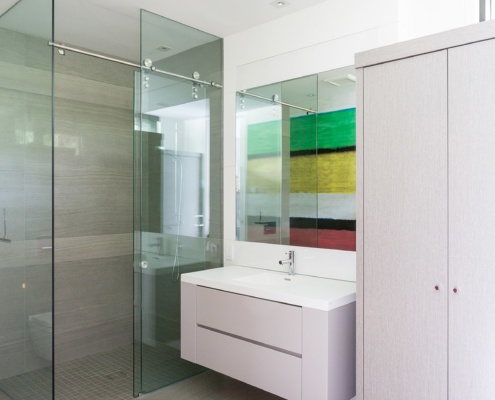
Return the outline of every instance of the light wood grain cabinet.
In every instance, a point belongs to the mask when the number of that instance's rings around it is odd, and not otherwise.
[[[449,364],[457,367],[450,369],[449,384],[449,400],[473,399],[482,400],[495,399],[495,380],[493,376],[495,369],[495,231],[495,39],[449,49],[449,256]]]
[[[495,267],[495,174],[495,25],[491,22],[476,27],[469,27],[356,55],[358,71],[358,146],[358,191],[360,220],[358,224],[358,272],[357,399],[382,400],[420,400],[463,399],[490,400],[495,398],[495,342],[493,338],[495,307]]]

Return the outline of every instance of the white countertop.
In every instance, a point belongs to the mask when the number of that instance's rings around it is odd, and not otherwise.
[[[229,266],[227,267],[205,270],[181,275],[181,281],[201,286],[284,303],[326,311],[354,302],[356,298],[356,283],[352,282],[321,278],[302,275],[296,275],[290,276],[286,273],[240,266]]]

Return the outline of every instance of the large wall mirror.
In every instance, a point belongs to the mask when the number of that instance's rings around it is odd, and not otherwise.
[[[356,243],[355,148],[356,144],[355,127],[355,72],[353,67],[346,67],[314,75],[255,88],[250,88],[237,93],[236,165],[237,187],[237,205],[236,228],[237,240],[255,242],[355,251]]]

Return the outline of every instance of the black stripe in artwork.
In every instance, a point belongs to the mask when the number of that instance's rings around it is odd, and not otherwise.
[[[346,146],[348,147],[344,147],[332,149],[328,149],[324,148],[322,149],[318,149],[318,154],[338,153],[349,152],[355,152],[356,150],[356,146]]]
[[[290,217],[290,228],[310,229],[314,229],[337,230],[341,230],[356,231],[356,220],[347,220],[325,219],[304,218],[298,217]]]
[[[321,149],[311,149],[307,150],[291,151],[290,154],[291,157],[304,156],[310,155],[335,153],[352,152],[356,151],[356,146],[349,146],[345,147],[329,149],[325,148]]]
[[[294,157],[321,154],[339,153],[350,152],[356,152],[356,146],[349,146],[345,147],[329,149],[325,148],[321,149],[314,149],[306,150],[290,151],[290,157]],[[276,157],[280,157],[282,153],[278,152],[273,153],[268,153],[254,154],[248,155],[248,159],[254,159]]]
[[[256,154],[248,155],[248,160],[255,159],[265,158],[280,157],[281,155],[280,151],[275,153],[268,153]]]

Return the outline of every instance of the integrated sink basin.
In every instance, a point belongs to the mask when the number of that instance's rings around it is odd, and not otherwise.
[[[236,281],[248,283],[257,285],[272,286],[290,285],[297,281],[298,277],[293,275],[291,276],[287,274],[282,274],[274,272],[263,272],[250,275],[246,276],[235,279]]]
[[[285,272],[239,266],[229,266],[220,268],[209,269],[181,275],[182,282],[190,283],[196,285],[268,300],[326,311],[348,304],[355,301],[356,283],[331,279],[314,277],[300,274],[290,275]]]

